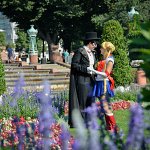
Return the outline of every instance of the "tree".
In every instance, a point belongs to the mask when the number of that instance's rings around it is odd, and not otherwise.
[[[0,46],[2,46],[6,45],[6,37],[4,32],[0,32]]]
[[[131,39],[137,37],[141,35],[141,30],[140,23],[141,25],[139,15],[134,15],[132,20],[129,21],[128,34],[129,35],[127,35],[129,39]]]
[[[0,56],[0,96],[6,91],[6,87],[5,78],[4,66],[2,62],[1,55]],[[6,44],[5,41],[6,43],[5,38],[5,33],[4,32],[0,32],[0,46],[2,47],[6,45]],[[0,51],[1,53],[1,48]]]
[[[4,66],[1,59],[1,55],[0,58],[0,95],[1,95],[6,91],[6,87],[5,76]]]
[[[29,43],[27,35],[27,33],[25,33],[25,32],[18,29],[17,30],[17,35],[18,37],[15,43],[16,43],[16,51],[22,51],[23,48],[26,48],[24,49],[28,48]]]
[[[148,20],[150,20],[150,14],[149,16],[150,6],[150,1],[148,0],[114,0],[116,1],[108,0],[104,0],[104,3],[107,10],[108,10],[107,13],[103,13],[95,16],[93,16],[92,20],[95,25],[96,25],[97,29],[102,27],[104,23],[105,22],[111,19],[118,20],[121,24],[123,28],[126,35],[128,34],[128,24],[129,20],[128,13],[131,9],[132,6],[135,6],[135,9],[139,12],[140,18],[141,21],[144,22]]]
[[[129,22],[128,28],[128,32],[127,36],[128,40],[129,41],[136,38],[140,38],[141,36],[141,30],[140,23],[141,25],[140,16],[138,15],[134,15],[133,17]],[[131,49],[135,46],[133,44],[131,45],[130,43],[129,47],[129,58],[132,60],[138,60],[140,55],[140,54],[141,53],[137,52],[132,53],[130,50]]]
[[[144,60],[144,62],[140,67],[145,71],[147,79],[148,79],[148,83],[150,82],[150,64],[149,66],[150,62],[150,21],[148,22],[141,24],[141,34],[140,38],[136,38],[132,40],[130,44],[131,44],[132,48],[134,44],[134,49],[131,49],[131,51],[135,52],[139,52],[140,54],[140,59]],[[150,105],[149,101],[150,93],[150,84],[148,84],[147,84],[142,91],[143,98],[142,99],[143,102],[146,102],[147,105],[145,106],[143,106],[150,110]]]
[[[39,38],[37,36],[37,43],[38,55],[40,56],[42,52],[44,57],[44,52],[48,51],[47,50],[47,47],[45,43],[45,41],[43,41]]]
[[[129,64],[129,59],[127,55],[128,51],[128,48],[126,42],[126,37],[125,39],[123,29],[121,25],[118,21],[114,20],[110,20],[104,23],[104,25],[102,35],[102,42],[106,41],[110,41],[111,42],[115,45],[116,49],[116,51],[114,51],[115,61],[115,65],[114,69],[113,74],[115,81],[116,86],[122,86],[129,85],[133,80],[134,76],[132,74],[132,69],[130,65]]]
[[[50,49],[52,43],[56,43],[57,39],[57,37],[62,29],[63,28],[61,19],[68,19],[69,24],[70,24],[69,19],[72,18],[79,17],[82,15],[82,11],[80,10],[80,6],[76,4],[71,2],[67,3],[69,1],[61,1],[55,0],[57,1],[47,0],[40,0],[42,1],[32,0],[26,1],[22,0],[18,1],[19,0],[13,0],[15,1],[11,2],[8,0],[4,0],[0,2],[1,5],[0,10],[12,21],[17,22],[20,29],[24,29],[25,32],[33,23],[38,30],[39,36],[48,43]]]
[[[26,1],[22,0],[13,0],[13,3],[9,0],[1,0],[0,5],[0,9],[10,20],[18,23],[19,24],[19,28],[23,29],[26,31],[29,27],[33,23],[37,29],[42,40],[47,41],[50,50],[50,47],[53,42],[55,44],[59,41],[58,36],[64,40],[65,47],[70,50],[71,42],[81,38],[81,36],[83,36],[86,31],[90,31],[95,30],[95,26],[94,25],[91,21],[91,17],[94,15],[99,14],[105,11],[105,7],[101,9],[99,8],[103,5],[103,1],[96,1],[90,0],[86,1],[80,0],[75,1],[59,0],[39,0],[41,1],[35,0],[30,0]]]

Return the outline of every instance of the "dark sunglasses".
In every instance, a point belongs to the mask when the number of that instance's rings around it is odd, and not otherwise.
[[[91,42],[94,47],[97,47],[97,43],[94,41],[92,42]]]

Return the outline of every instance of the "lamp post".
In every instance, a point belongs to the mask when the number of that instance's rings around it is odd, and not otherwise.
[[[134,15],[138,15],[140,13],[136,11],[135,12],[135,7],[134,6],[132,7],[131,8],[130,12],[128,12],[129,19],[132,20]]]
[[[131,62],[132,67],[138,68],[137,69],[136,76],[137,84],[141,86],[145,86],[147,83],[145,74],[144,70],[140,68],[140,64],[143,63],[143,60],[132,60],[132,64]],[[131,11],[129,12],[128,13],[129,18],[131,21],[133,25],[132,24],[132,28],[133,32],[134,30],[138,30],[137,25],[137,21],[134,17],[134,15],[139,15],[139,12],[137,11],[135,11],[135,7],[131,7]]]
[[[31,25],[31,28],[28,30],[27,31],[28,34],[30,39],[29,48],[30,62],[32,64],[37,64],[38,62],[38,53],[37,48],[36,37],[38,32],[35,28],[34,30],[34,25]]]

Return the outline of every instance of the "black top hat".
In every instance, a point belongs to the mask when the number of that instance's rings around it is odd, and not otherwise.
[[[87,41],[90,40],[97,40],[101,39],[97,37],[97,32],[86,32],[85,37],[83,40]]]

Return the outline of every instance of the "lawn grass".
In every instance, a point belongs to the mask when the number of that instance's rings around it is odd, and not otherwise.
[[[118,126],[119,128],[119,130],[123,130],[124,135],[124,139],[125,139],[128,133],[129,120],[130,116],[130,111],[128,110],[117,110],[113,112]],[[75,136],[76,132],[75,128],[70,128],[70,132],[72,136]]]
[[[123,130],[124,136],[126,137],[128,133],[129,122],[130,116],[130,111],[128,110],[117,110],[113,112],[118,126],[119,128],[119,130]]]

